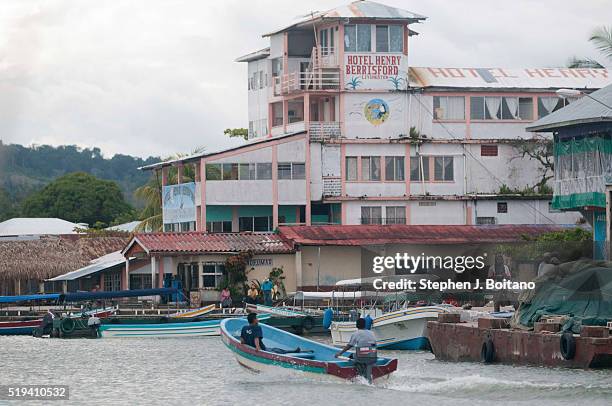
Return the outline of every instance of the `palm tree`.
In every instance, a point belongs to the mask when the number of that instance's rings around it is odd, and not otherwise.
[[[163,230],[162,205],[162,183],[158,171],[154,171],[148,182],[134,191],[134,196],[145,204],[140,214],[141,223],[136,227],[136,232],[154,232]],[[182,182],[191,182],[195,180],[195,171],[193,165],[185,165],[183,172]],[[170,167],[168,174],[168,180],[169,184],[176,184],[178,172],[176,167]],[[177,153],[173,156],[168,157],[163,161],[175,160],[187,156],[188,154]],[[203,152],[205,148],[196,148],[191,155],[197,154]]]
[[[612,61],[612,26],[608,27],[602,26],[596,28],[592,33],[589,41],[593,43],[598,50],[606,57]]]

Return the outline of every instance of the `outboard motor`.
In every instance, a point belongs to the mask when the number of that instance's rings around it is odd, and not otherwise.
[[[372,367],[376,364],[377,360],[377,351],[376,347],[372,346],[366,347],[356,347],[356,350],[353,359],[358,372],[360,375],[367,379],[368,383],[372,383],[373,380],[372,375]]]

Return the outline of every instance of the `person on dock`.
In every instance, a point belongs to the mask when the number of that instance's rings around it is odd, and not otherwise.
[[[257,298],[259,294],[257,287],[254,281],[249,288],[247,293],[247,297],[245,300],[246,303],[252,304],[256,304],[257,302]]]
[[[222,291],[221,292],[219,300],[220,300],[221,306],[223,308],[231,308],[232,304],[232,300],[230,291],[229,291],[228,287],[224,287]]]
[[[350,338],[348,343],[337,353],[335,355],[336,358],[341,356],[347,351],[354,347],[372,347],[376,346],[376,338],[374,334],[371,330],[366,330],[366,320],[363,318],[358,318],[356,322],[357,331],[352,334]]]
[[[241,331],[241,343],[255,348],[259,351],[266,351],[280,354],[297,353],[303,352],[300,347],[290,350],[286,350],[278,348],[266,348],[263,342],[263,332],[255,313],[249,313],[247,317],[248,325],[244,326]]]
[[[264,303],[267,307],[272,305],[272,291],[273,285],[269,278],[268,278],[262,283],[261,287],[264,297]]]

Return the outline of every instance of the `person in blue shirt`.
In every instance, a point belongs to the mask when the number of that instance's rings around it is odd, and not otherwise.
[[[269,278],[268,278],[262,283],[261,288],[262,292],[263,290],[264,299],[264,303],[267,307],[272,305],[272,298],[271,294],[273,286],[273,285]]]
[[[255,313],[249,313],[247,317],[248,325],[242,327],[240,340],[242,344],[245,344],[254,348],[260,351],[266,351],[280,354],[299,353],[303,351],[299,347],[289,350],[278,348],[266,348],[263,342],[263,332]]]

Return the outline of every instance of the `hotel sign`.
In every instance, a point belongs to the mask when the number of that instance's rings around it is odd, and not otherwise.
[[[407,88],[407,74],[408,70],[407,61],[407,56],[400,53],[367,53],[363,54],[349,53],[344,55],[344,67],[345,89],[352,90],[360,90],[364,89],[373,90],[402,90]]]
[[[195,182],[173,185],[168,185],[163,187],[162,194],[163,199],[162,202],[163,224],[167,224],[189,222],[196,222]]]

